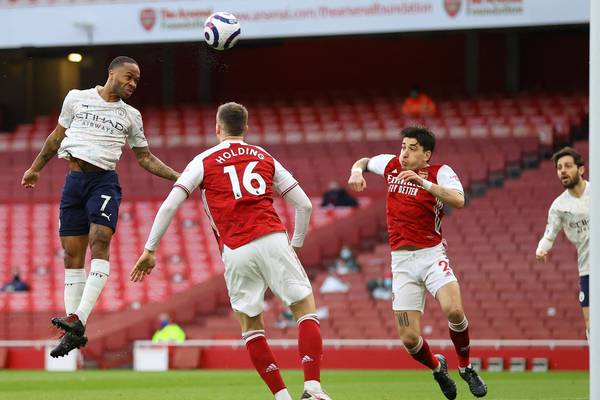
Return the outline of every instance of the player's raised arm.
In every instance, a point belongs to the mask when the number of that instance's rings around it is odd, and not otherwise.
[[[348,184],[351,188],[353,190],[357,192],[362,192],[367,186],[366,181],[363,176],[363,172],[367,170],[367,168],[370,158],[361,158],[352,165],[351,172],[348,182]]]
[[[48,162],[51,159],[56,155],[61,143],[65,136],[66,129],[58,123],[56,127],[53,131],[47,138],[40,152],[33,162],[30,168],[23,175],[21,183],[25,188],[34,188],[39,178],[39,175],[41,171]]]
[[[546,262],[548,253],[550,251],[557,236],[562,227],[562,221],[559,212],[555,209],[553,204],[550,209],[548,213],[548,218],[546,228],[543,236],[540,240],[537,247],[536,252],[536,261]]]
[[[351,169],[351,174],[348,183],[354,191],[360,192],[364,190],[367,186],[366,182],[363,176],[363,172],[366,171],[373,173],[380,176],[384,176],[385,169],[389,162],[397,156],[390,154],[381,154],[370,158],[361,158],[354,163]]]
[[[147,146],[142,147],[134,147],[132,148],[136,156],[137,161],[140,166],[149,172],[155,175],[172,181],[176,181],[181,174],[177,172],[170,167],[163,163],[159,158],[152,154]]]

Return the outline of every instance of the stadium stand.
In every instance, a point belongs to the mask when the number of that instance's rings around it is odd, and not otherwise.
[[[477,138],[536,137],[545,143],[551,143],[554,135],[567,136],[571,126],[578,124],[587,113],[587,98],[585,94],[557,94],[543,93],[516,97],[478,98],[470,100],[451,100],[439,102],[439,115],[415,121],[405,118],[401,113],[402,98],[395,96],[371,96],[343,93],[292,99],[277,98],[267,99],[241,96],[240,101],[246,105],[251,116],[251,132],[247,140],[267,144],[287,143],[292,144],[305,143],[396,139],[399,128],[413,122],[423,123],[431,127],[439,138]],[[204,106],[182,106],[173,107],[147,107],[143,110],[145,129],[153,147],[206,146],[216,143],[214,135],[214,105]],[[38,117],[30,124],[20,124],[14,133],[0,136],[0,151],[5,150],[17,151],[31,149],[37,150],[56,123],[56,115]]]
[[[119,229],[113,243],[111,277],[96,308],[101,311],[117,311],[150,302],[165,301],[173,294],[187,289],[211,276],[222,273],[223,268],[210,224],[205,217],[199,197],[194,200],[185,203],[165,238],[158,260],[160,266],[150,279],[139,285],[129,284],[129,273],[143,247],[155,215],[161,201],[150,201],[122,202]],[[7,245],[0,254],[0,276],[4,282],[12,277],[12,267],[18,267],[24,280],[31,284],[31,291],[26,293],[0,293],[0,311],[7,312],[59,311],[63,309],[62,288],[64,284],[62,273],[63,268],[62,251],[56,233],[58,229],[58,203],[33,203],[29,204],[0,204],[0,230],[4,232]],[[331,224],[352,214],[356,211],[348,208],[324,209],[315,208],[309,229]],[[293,210],[281,199],[276,199],[276,207],[288,227],[293,223]],[[360,199],[363,208],[368,208],[371,200],[368,196]]]
[[[559,239],[549,265],[536,264],[532,253],[544,227],[547,208],[560,189],[550,162],[542,161],[539,168],[520,171],[522,165],[535,165],[542,154],[558,144],[567,143],[572,130],[580,126],[587,112],[587,99],[582,95],[542,95],[513,98],[488,98],[439,102],[439,116],[418,122],[431,126],[440,138],[434,161],[451,164],[471,193],[487,195],[473,198],[466,209],[453,212],[444,222],[451,258],[462,285],[475,338],[573,338],[584,332],[576,295],[575,249]],[[223,290],[220,258],[199,201],[186,203],[164,241],[157,270],[143,285],[132,285],[128,280],[129,271],[142,247],[156,210],[171,184],[150,176],[136,165],[132,152],[125,149],[119,170],[125,195],[118,232],[114,240],[111,276],[96,311],[107,313],[105,319],[95,318],[90,331],[94,339],[86,351],[103,359],[104,366],[119,365],[123,357],[111,364],[110,357],[129,346],[129,340],[149,337],[155,312],[165,309],[179,312],[174,317],[183,324],[190,338],[239,338],[239,328],[228,308],[226,298],[189,297],[207,284],[213,294]],[[62,311],[62,256],[57,236],[57,199],[66,171],[65,163],[51,162],[44,171],[41,182],[34,192],[21,189],[18,180],[53,127],[57,117],[38,117],[32,124],[20,125],[14,133],[0,136],[0,157],[5,161],[0,180],[6,190],[0,194],[0,229],[7,243],[0,251],[0,278],[9,279],[12,268],[18,266],[33,289],[28,293],[0,293],[0,338],[33,339],[56,336],[47,323],[54,310]],[[262,143],[295,174],[309,194],[316,198],[331,180],[344,181],[351,163],[358,157],[397,151],[399,130],[407,121],[400,114],[401,99],[389,96],[355,97],[337,95],[290,101],[247,99],[254,126],[248,141]],[[318,267],[335,257],[343,243],[359,250],[362,272],[342,277],[352,288],[348,293],[317,295],[318,305],[328,307],[329,318],[322,321],[325,338],[397,338],[389,302],[372,300],[365,285],[369,279],[382,276],[389,267],[389,248],[380,241],[385,227],[383,182],[369,177],[369,188],[358,210],[314,210],[311,235],[301,254],[305,266]],[[153,152],[180,170],[200,148],[214,144],[214,108],[183,106],[142,110]],[[432,338],[448,336],[440,312],[431,300],[423,324],[425,334]],[[267,324],[272,324],[282,310],[277,302],[268,300]],[[270,328],[270,337],[294,338],[296,329]],[[276,203],[288,225],[294,217],[282,201]],[[318,287],[327,274],[316,273],[313,286]],[[98,328],[108,321],[117,321],[110,329]],[[354,305],[353,314],[347,314],[349,301]],[[111,311],[125,311],[121,319]]]
[[[474,182],[476,191],[486,184],[487,179],[497,180],[497,171],[518,162],[528,154],[537,154],[538,147],[550,147],[557,143],[566,143],[572,129],[580,125],[587,112],[587,100],[583,94],[543,94],[512,98],[484,98],[441,102],[438,117],[414,121],[405,119],[401,114],[401,99],[393,96],[358,96],[337,94],[303,100],[286,100],[274,98],[269,101],[248,98],[247,103],[251,117],[252,130],[248,137],[249,142],[263,144],[301,180],[307,192],[314,195],[322,193],[330,181],[344,178],[349,164],[357,157],[397,148],[398,129],[406,124],[421,123],[430,126],[440,140],[438,155],[456,167],[467,188]],[[153,151],[180,170],[196,154],[195,150],[215,144],[213,106],[181,106],[169,108],[147,108],[143,110],[146,131]],[[57,123],[55,115],[39,117],[31,124],[20,124],[12,134],[0,135],[0,154],[7,158],[7,168],[0,173],[0,181],[7,190],[0,194],[0,201],[53,201],[61,186],[66,168],[64,164],[50,163],[36,192],[21,190],[14,176],[19,176]],[[130,151],[125,150],[119,168],[124,189],[135,181],[135,189],[125,193],[130,197],[153,197],[168,191],[169,184],[147,174],[137,166]],[[462,152],[481,155],[465,159]],[[323,160],[333,168],[322,169]]]

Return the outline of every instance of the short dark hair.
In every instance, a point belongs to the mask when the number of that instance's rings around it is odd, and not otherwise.
[[[108,71],[109,69],[109,71],[114,69],[124,64],[129,63],[133,64],[138,65],[137,60],[136,62],[133,58],[126,56],[117,56],[117,57],[113,59],[109,65]]]
[[[422,146],[425,151],[429,151],[433,152],[435,148],[435,137],[433,133],[427,128],[422,126],[412,126],[404,128],[401,132],[401,136],[404,138],[414,138],[417,140],[418,144]]]
[[[235,136],[239,136],[243,135],[245,127],[247,126],[248,118],[248,111],[243,105],[233,102],[229,102],[219,106],[217,113],[217,120],[222,127],[227,133]]]
[[[585,165],[582,155],[578,151],[571,147],[567,146],[561,149],[552,155],[552,160],[557,168],[557,166],[559,159],[565,156],[571,156],[577,166],[577,167],[581,167]]]

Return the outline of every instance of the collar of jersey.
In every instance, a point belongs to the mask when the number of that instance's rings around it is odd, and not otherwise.
[[[102,97],[99,92],[99,88],[102,88],[102,86],[98,85],[96,87],[95,85],[94,91],[98,98],[102,101],[107,104],[120,104],[124,101],[121,99],[120,99],[116,102],[109,102],[107,101],[103,98]]]
[[[223,144],[228,143],[226,144],[233,143],[238,143],[245,144],[244,140],[242,139],[226,139],[221,143]]]

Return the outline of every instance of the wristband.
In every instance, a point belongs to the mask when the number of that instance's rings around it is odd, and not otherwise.
[[[433,184],[432,182],[424,179],[423,180],[421,184],[422,188],[424,188],[426,190],[430,190]]]
[[[351,169],[351,173],[355,173],[355,172],[363,174],[361,173],[363,173],[363,169],[361,168],[355,167],[357,168],[353,168]]]

